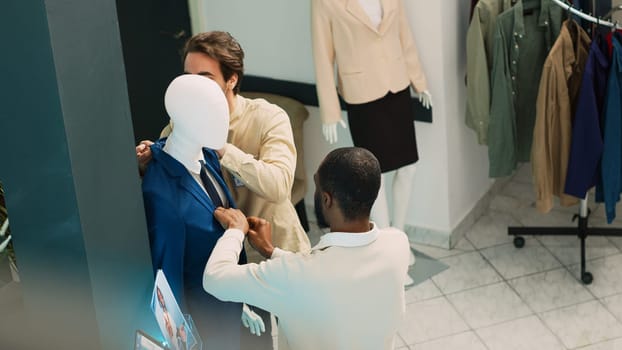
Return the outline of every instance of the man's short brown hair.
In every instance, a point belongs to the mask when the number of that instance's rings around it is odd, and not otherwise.
[[[230,33],[221,31],[211,31],[197,34],[190,38],[186,43],[184,47],[182,65],[185,60],[188,53],[195,52],[203,53],[218,61],[220,66],[221,71],[226,82],[236,73],[238,78],[233,91],[236,95],[239,93],[240,86],[243,76],[244,66],[243,62],[244,56],[244,52],[240,45],[237,41]]]

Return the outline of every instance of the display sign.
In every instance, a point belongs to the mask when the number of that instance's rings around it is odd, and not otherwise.
[[[155,316],[160,329],[166,341],[167,348],[171,350],[200,350],[202,347],[202,343],[198,335],[194,330],[194,325],[190,317],[185,317],[180,308],[164,275],[163,270],[158,270],[156,276],[154,289],[151,302],[151,308]]]
[[[134,350],[169,350],[165,346],[158,341],[141,330],[136,330],[135,345]]]

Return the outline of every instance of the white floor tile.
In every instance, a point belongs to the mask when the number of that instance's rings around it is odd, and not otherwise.
[[[456,244],[452,249],[457,250],[461,252],[470,252],[475,250],[476,249],[472,244],[466,237],[462,237]]]
[[[536,349],[557,350],[565,350],[565,348],[550,330],[535,315],[484,328],[478,329],[476,332],[484,342],[489,350],[532,350]]]
[[[613,237],[608,237],[609,240],[621,251],[622,251],[622,237],[618,237],[612,236]]]
[[[405,342],[402,337],[398,334],[396,334],[395,344],[395,348],[401,348],[403,347],[408,348],[407,344]]]
[[[467,246],[465,250],[459,249],[457,246],[451,249],[447,249],[426,245],[410,242],[411,247],[435,259],[440,259],[445,257],[457,255],[466,253],[474,250],[473,246],[469,247]],[[460,243],[467,240],[462,240],[458,243]]]
[[[411,346],[412,350],[451,350],[455,349],[466,350],[487,350],[474,332],[470,331],[450,336],[428,342]]]
[[[622,294],[618,294],[602,299],[602,301],[605,305],[605,306],[618,320],[618,321],[622,322]]]
[[[619,339],[616,339],[599,343],[585,347],[580,348],[580,350],[618,350],[622,349],[622,338],[617,338]]]
[[[512,242],[513,237],[508,235],[508,226],[517,226],[520,224],[510,215],[505,213],[489,211],[488,213],[479,218],[475,224],[467,231],[466,236],[471,243],[478,249],[481,249],[501,244]]]
[[[575,348],[617,338],[622,336],[622,324],[618,321],[597,301],[588,302],[539,314],[549,328],[558,336],[567,348]]]
[[[442,294],[438,287],[435,285],[431,279],[429,279],[413,287],[409,288],[405,291],[405,298],[406,304],[408,304],[433,298],[441,296]]]
[[[522,207],[516,210],[513,214],[522,225],[529,227],[540,227],[538,226],[547,227],[577,227],[577,222],[572,220],[574,212],[563,211],[559,210],[552,210],[547,213],[542,213],[538,211],[535,206]]]
[[[618,254],[616,255],[610,256],[589,261],[586,264],[586,270],[593,275],[593,282],[586,287],[597,297],[600,298],[622,293],[622,254]],[[569,267],[570,271],[578,278],[580,278],[580,264]]]
[[[543,247],[536,240],[526,240],[525,246],[521,248],[516,248],[513,243],[492,247],[480,251],[504,278],[509,279],[533,273],[540,272],[556,268],[561,266],[559,262]]]
[[[566,268],[562,268],[554,270],[548,271],[515,279],[508,281],[510,284],[528,305],[536,312],[542,312],[588,301],[595,300],[593,296]]]
[[[528,184],[532,186],[533,181],[532,180],[533,177],[532,172],[532,168],[531,163],[521,163],[517,168],[512,178],[512,181],[520,183],[524,183]]]
[[[604,203],[597,203],[594,205],[589,205],[592,210],[590,217],[590,226],[599,227],[622,228],[622,205],[617,204],[616,209],[616,216],[611,223],[607,223],[606,216],[606,209]]]
[[[469,329],[467,325],[445,297],[440,297],[406,305],[406,316],[403,324],[399,331],[400,335],[408,345],[420,343],[450,335],[460,333]]]
[[[479,252],[472,252],[440,259],[444,263],[450,266],[448,269],[432,277],[432,279],[442,292],[446,294],[458,292],[463,290],[497,282],[502,280],[498,274],[482,256]]]
[[[504,349],[547,350],[551,349],[594,350],[622,350],[622,237],[588,237],[587,244],[587,269],[595,275],[592,285],[584,286],[579,279],[579,246],[577,237],[524,236],[528,245],[521,249],[513,248],[512,237],[507,235],[507,226],[546,227],[559,226],[576,228],[578,223],[571,221],[579,206],[561,208],[556,200],[552,212],[543,214],[536,211],[530,164],[524,164],[510,181],[492,198],[488,211],[466,232],[465,237],[452,250],[412,244],[414,248],[434,258],[441,259],[451,266],[448,270],[406,292],[407,314],[405,323],[399,332],[404,342],[397,342],[396,347],[401,350],[491,350]],[[611,226],[606,224],[603,205],[594,203],[592,192],[588,202],[592,210],[589,226],[622,228],[622,205],[617,206],[618,217]],[[498,281],[504,277],[508,282]]]
[[[554,254],[553,255],[565,265],[571,265],[581,262],[580,244],[581,240],[577,237],[569,236],[541,236],[537,239]],[[591,260],[602,257],[620,253],[620,251],[611,241],[604,237],[594,236],[586,238],[585,242],[586,252],[586,260]]]
[[[470,326],[475,329],[488,326],[526,316],[531,314],[532,312],[524,302],[519,297],[505,282],[473,289],[458,293],[446,296]]]
[[[513,197],[500,194],[492,198],[489,206],[489,210],[492,211],[511,213],[518,209],[524,204],[519,200]]]
[[[535,203],[535,193],[534,188],[532,184],[512,181],[511,181],[502,189],[500,194],[507,196],[512,197],[516,199],[520,202],[522,207],[531,206]]]

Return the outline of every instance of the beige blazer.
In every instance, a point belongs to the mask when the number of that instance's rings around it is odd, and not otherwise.
[[[389,92],[398,92],[412,84],[416,92],[427,90],[427,84],[405,14],[402,0],[382,0],[383,17],[378,29],[373,26],[366,12],[359,4],[359,0],[311,0],[311,17],[313,52],[316,77],[316,85],[322,120],[325,124],[340,121],[341,113],[337,92],[341,95],[346,102],[356,104],[372,101],[382,97]],[[335,89],[334,67],[336,63],[337,69],[337,89]]]

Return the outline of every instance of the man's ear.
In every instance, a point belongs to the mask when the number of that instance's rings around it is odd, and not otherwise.
[[[321,197],[322,195],[322,201],[325,207],[325,208],[329,209],[333,206],[334,202],[334,198],[333,197],[330,193],[326,192],[322,192]]]
[[[227,85],[229,89],[233,89],[237,84],[238,79],[238,75],[237,74],[233,74],[229,79],[227,82]]]

